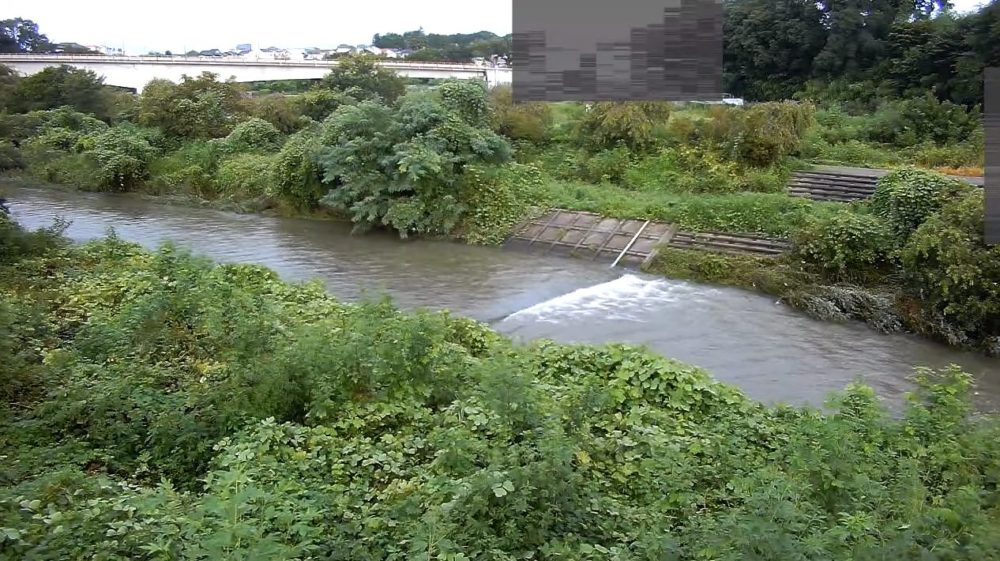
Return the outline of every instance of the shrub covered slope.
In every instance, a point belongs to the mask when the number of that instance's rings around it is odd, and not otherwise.
[[[0,342],[3,351],[0,435],[0,559],[547,559],[990,559],[1000,555],[1000,429],[995,418],[969,415],[969,377],[955,369],[919,373],[920,388],[901,416],[889,416],[868,387],[851,386],[824,411],[761,405],[698,369],[628,346],[571,346],[542,342],[518,348],[480,324],[439,313],[402,314],[386,304],[346,305],[330,299],[318,285],[288,285],[260,266],[214,265],[166,246],[152,253],[112,238],[75,248],[60,243],[56,232],[27,233],[0,217],[6,258],[0,269]]]

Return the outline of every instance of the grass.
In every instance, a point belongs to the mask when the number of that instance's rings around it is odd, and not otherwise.
[[[782,237],[786,236],[810,217],[832,212],[840,206],[835,203],[819,203],[778,193],[682,194],[645,191],[632,191],[610,184],[595,185],[581,182],[550,180],[543,185],[545,200],[550,206],[575,210],[594,212],[610,217],[659,220],[676,223],[683,229],[735,233],[752,233]]]

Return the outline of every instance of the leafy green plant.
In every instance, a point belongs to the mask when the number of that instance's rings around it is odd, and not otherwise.
[[[460,199],[459,189],[465,169],[470,165],[500,163],[510,160],[511,148],[502,137],[477,127],[485,116],[485,89],[449,89],[449,99],[445,100],[436,93],[413,93],[403,98],[396,109],[371,101],[340,108],[326,123],[323,141],[326,148],[320,161],[325,173],[324,180],[332,188],[322,202],[332,208],[349,213],[358,227],[388,226],[404,237],[412,233],[438,235],[448,234],[458,226],[468,209]]]
[[[932,172],[914,169],[906,169],[893,172],[879,179],[877,187],[869,202],[873,213],[885,219],[896,236],[903,241],[929,216],[938,210],[948,201],[970,188],[967,183]]]
[[[944,320],[952,328],[939,330],[954,344],[976,344],[995,354],[1000,352],[1000,254],[1000,247],[986,245],[983,240],[984,200],[983,192],[977,190],[946,204],[939,212],[926,219],[915,231],[901,253],[902,268],[910,291],[925,302],[929,311]]]
[[[588,108],[580,120],[578,133],[581,144],[596,150],[613,148],[620,143],[634,151],[641,151],[652,146],[655,141],[654,129],[659,124],[666,124],[672,107],[667,103],[655,102],[599,102]]]
[[[274,175],[276,156],[267,156],[259,154],[238,154],[221,162],[214,176],[214,180],[220,192],[231,196],[236,195],[250,197],[258,197],[267,193],[275,183]]]
[[[890,228],[886,221],[878,216],[844,210],[809,222],[793,235],[793,249],[797,258],[821,271],[827,276],[837,280],[862,279],[874,272],[885,269],[890,264],[895,246]]]
[[[493,130],[515,141],[524,140],[536,144],[543,144],[550,139],[552,133],[553,119],[552,109],[549,104],[541,103],[514,103],[512,89],[508,86],[497,86],[490,91],[489,101],[491,113],[490,117]]]
[[[465,233],[464,238],[471,243],[482,244],[498,244],[504,241],[521,221],[537,210],[541,202],[541,192],[542,178],[540,171],[534,166],[512,163],[496,168],[473,168],[468,170],[463,179],[463,190],[467,193],[461,198],[471,210],[462,229]]]
[[[0,266],[0,350],[23,347],[14,360],[0,361],[3,383],[31,389],[31,401],[0,402],[0,439],[5,449],[0,477],[0,555],[20,559],[547,559],[773,559],[992,558],[998,554],[995,469],[1000,453],[1000,431],[994,415],[972,415],[972,378],[955,367],[917,371],[913,396],[891,412],[869,387],[853,383],[821,409],[761,404],[696,368],[627,345],[565,345],[542,341],[517,346],[481,324],[432,312],[401,313],[385,302],[353,305],[336,302],[318,284],[290,285],[262,266],[214,264],[167,245],[152,252],[114,238],[22,255]],[[725,257],[699,255],[697,267],[727,275]],[[538,172],[509,165],[511,185]],[[873,303],[843,290],[831,297],[865,306]]]
[[[149,175],[149,163],[157,151],[144,139],[123,127],[114,127],[96,137],[93,152],[94,157],[100,166],[100,181],[105,188],[121,191],[128,191],[133,189]]]
[[[220,141],[225,151],[232,153],[247,152],[271,152],[281,145],[282,137],[281,132],[272,124],[262,119],[254,117],[242,122],[235,126],[228,136]]]

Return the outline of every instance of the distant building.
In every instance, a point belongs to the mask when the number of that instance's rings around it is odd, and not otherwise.
[[[116,47],[112,47],[100,45],[95,45],[83,46],[72,43],[59,45],[64,47],[63,52],[71,53],[72,52],[80,52],[84,49],[91,52],[111,56],[120,56],[124,55],[124,49]]]

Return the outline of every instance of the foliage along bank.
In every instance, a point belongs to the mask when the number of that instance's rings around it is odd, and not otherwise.
[[[882,330],[909,330],[934,336],[951,344],[998,353],[1000,330],[992,320],[1000,298],[990,289],[1000,276],[992,267],[973,264],[990,253],[980,239],[972,236],[962,254],[948,241],[951,227],[973,235],[974,227],[954,213],[943,215],[954,221],[918,238],[932,251],[903,251],[915,243],[907,233],[941,208],[933,187],[945,180],[916,172],[901,172],[882,187],[872,204],[819,203],[789,196],[784,189],[791,169],[841,154],[890,154],[900,163],[982,165],[982,132],[976,108],[969,109],[932,97],[881,100],[878,104],[774,102],[741,107],[683,105],[660,103],[514,104],[509,87],[487,91],[472,82],[448,82],[432,89],[408,89],[399,77],[378,67],[371,57],[348,57],[317,85],[300,94],[247,97],[242,86],[207,74],[173,83],[157,79],[129,101],[103,88],[93,74],[68,68],[50,69],[27,78],[8,76],[0,90],[0,122],[0,166],[51,182],[74,184],[88,189],[145,192],[299,215],[333,214],[353,221],[359,229],[391,228],[403,236],[453,236],[475,243],[499,243],[523,217],[551,205],[623,218],[649,218],[675,223],[684,229],[756,234],[795,239],[797,251],[790,258],[760,262],[777,282],[747,281],[743,267],[712,265],[728,259],[674,252],[657,267],[660,272],[748,286],[766,285],[790,303],[826,319],[862,318]],[[95,87],[80,89],[78,98],[64,99],[65,86],[86,82]],[[953,277],[964,279],[945,292],[933,288],[936,281]],[[92,107],[107,108],[93,116],[80,112]],[[878,202],[890,190],[899,201]],[[935,279],[917,271],[937,271]]]
[[[985,559],[1000,556],[1000,426],[994,416],[973,416],[969,407],[970,378],[956,369],[918,373],[919,390],[899,415],[888,413],[869,387],[851,385],[827,410],[761,405],[699,370],[633,347],[561,345],[545,342],[518,347],[480,324],[435,313],[402,314],[386,304],[348,305],[334,301],[317,284],[290,285],[260,266],[212,264],[167,246],[151,252],[113,238],[70,247],[55,231],[30,233],[0,215],[0,349],[8,359],[0,362],[0,559],[194,560],[199,559],[628,559]]]

